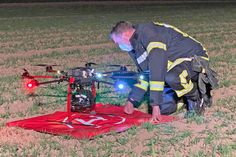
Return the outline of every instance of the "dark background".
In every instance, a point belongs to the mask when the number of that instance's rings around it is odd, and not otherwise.
[[[43,2],[78,2],[82,1],[84,2],[89,1],[87,2],[92,1],[112,1],[110,0],[0,0],[0,3],[26,3]],[[229,2],[234,2],[234,0],[167,0],[168,1],[179,2],[177,1],[186,2],[227,2],[231,1]],[[146,1],[144,0],[112,0],[115,1]],[[166,0],[147,0],[150,1],[156,1],[165,2]]]

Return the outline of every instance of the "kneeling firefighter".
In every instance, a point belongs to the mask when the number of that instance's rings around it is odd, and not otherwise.
[[[139,83],[135,84],[130,93],[126,104],[123,111],[128,114],[132,114],[134,110],[134,104],[135,104],[141,101],[145,93],[149,90],[150,94],[150,103],[152,107],[152,118],[151,122],[155,122],[161,119],[161,114],[170,114],[176,111],[177,107],[177,98],[185,98],[188,112],[192,112],[193,111],[199,114],[202,113],[206,104],[211,105],[211,97],[210,90],[216,87],[218,82],[216,78],[216,73],[209,68],[209,59],[205,48],[196,40],[187,34],[175,27],[164,23],[155,22],[133,25],[131,23],[124,21],[119,21],[113,28],[110,34],[111,38],[123,51],[127,51],[135,63],[140,72],[149,72],[149,76],[148,79],[139,80]]]

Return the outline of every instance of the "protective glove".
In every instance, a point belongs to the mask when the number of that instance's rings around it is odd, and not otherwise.
[[[194,56],[194,58],[192,61],[192,67],[194,71],[199,73],[198,84],[199,90],[206,105],[206,106],[210,107],[212,104],[211,90],[217,88],[218,84],[217,73],[210,68],[209,65],[208,61],[207,61],[199,56]]]
[[[193,60],[192,62],[192,66],[193,70],[199,73],[198,85],[201,93],[204,94],[206,94],[207,90],[206,85],[209,84],[211,89],[213,89],[217,88],[218,84],[217,73],[210,68],[209,65],[208,61],[207,61],[199,56],[197,56],[195,55]]]

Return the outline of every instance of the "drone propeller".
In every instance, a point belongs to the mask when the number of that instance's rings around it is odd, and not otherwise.
[[[28,71],[28,69],[27,71],[24,67],[23,71],[24,69],[23,75],[22,73],[22,78],[30,78],[31,77]]]
[[[85,65],[85,67],[91,67],[93,65],[99,65],[97,63],[91,62],[86,62]]]
[[[52,65],[46,64],[36,64],[33,66],[46,67],[46,72],[53,72],[53,73],[58,71],[54,70],[53,71],[53,66],[59,66],[61,65],[53,64]]]
[[[138,77],[134,75],[135,76],[112,76],[109,78],[116,79],[136,79]]]
[[[107,66],[114,67],[118,67],[121,69],[119,70],[120,72],[124,71],[128,71],[128,68],[127,67],[131,66],[135,66],[133,65],[128,64],[126,65],[112,64],[107,64]]]
[[[128,64],[121,65],[119,64],[106,64],[106,66],[115,67],[123,67],[134,66],[136,65]]]
[[[137,73],[133,71],[120,71],[122,72],[113,73],[111,76],[111,78],[118,78],[116,79],[121,78],[125,78],[123,79],[128,78],[136,78],[138,74],[139,73]]]
[[[95,65],[99,65],[97,63],[91,62],[86,62],[84,67],[74,67],[69,69],[74,70],[79,69],[83,70],[92,69],[92,67],[90,66]]]
[[[97,63],[89,61],[83,60],[81,61],[79,61],[85,63],[85,65],[84,63],[85,67],[91,67],[93,65],[99,65]]]
[[[104,72],[101,74],[109,74],[120,73],[124,73],[125,71],[118,70],[115,70],[111,71]]]
[[[28,73],[28,70],[27,70],[24,68],[23,67],[24,72]]]
[[[120,67],[123,66],[136,66],[132,64],[105,64],[108,66]]]
[[[86,70],[91,68],[87,67],[72,67],[74,68],[70,68],[70,70],[75,70],[79,69],[80,70]]]
[[[34,66],[49,67],[55,66],[59,66],[61,65],[53,64],[52,65],[46,64],[35,64]]]

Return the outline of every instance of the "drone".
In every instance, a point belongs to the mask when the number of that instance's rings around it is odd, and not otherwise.
[[[110,67],[114,67],[118,68],[118,70],[99,72],[93,67],[99,65],[92,62],[88,62],[82,67],[74,67],[67,70],[55,70],[54,67],[60,65],[52,64],[54,65],[42,64],[37,64],[34,66],[45,67],[47,73],[53,74],[51,75],[31,75],[27,69],[23,69],[24,71],[22,75],[23,86],[26,90],[28,94],[34,94],[36,89],[41,86],[49,84],[57,83],[66,82],[68,83],[67,94],[67,112],[74,112],[87,113],[93,111],[95,106],[96,100],[96,92],[100,87],[101,83],[114,87],[115,91],[121,91],[128,87],[132,88],[133,85],[138,82],[139,79],[144,79],[146,74],[128,70],[128,67],[134,65],[128,65],[108,64],[105,66]],[[39,79],[47,79],[47,81],[39,81]]]

